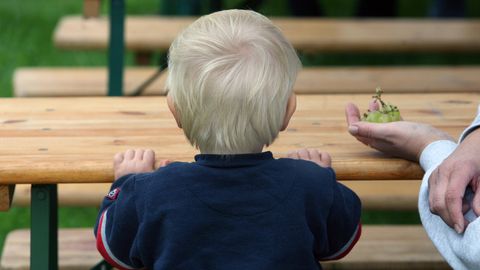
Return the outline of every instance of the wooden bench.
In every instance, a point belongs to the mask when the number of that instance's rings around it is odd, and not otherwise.
[[[392,269],[393,265],[397,269],[421,270],[430,269],[450,269],[444,260],[436,250],[421,226],[379,226],[371,225],[362,227],[362,236],[353,251],[340,261],[322,263],[323,269]],[[95,241],[92,229],[60,229],[59,234],[59,265],[61,270],[88,269],[99,262],[101,258],[95,247]],[[30,230],[16,230],[9,233],[6,239],[4,251],[0,263],[0,269],[11,270],[29,269],[30,247]]]
[[[480,50],[480,20],[441,20],[407,19],[384,20],[376,19],[361,20],[349,19],[314,19],[274,18],[273,22],[280,27],[295,48],[305,51],[338,52],[429,52],[471,52]],[[126,17],[125,38],[126,48],[133,51],[151,51],[166,50],[179,32],[196,19],[189,17],[133,16]],[[64,49],[107,49],[109,24],[107,18],[90,18],[86,19],[81,16],[66,16],[60,21],[55,30],[54,37],[54,42],[57,47]]]
[[[387,93],[416,93],[439,92],[475,92],[480,91],[480,67],[464,66],[462,67],[337,67],[333,68],[319,67],[305,67],[299,74],[294,88],[297,94],[372,93],[377,86],[381,86]],[[104,96],[107,92],[107,70],[103,68],[20,68],[15,71],[13,83],[15,96],[22,97],[75,96]],[[131,95],[133,91],[156,72],[156,68],[134,67],[126,69],[124,87],[126,95]],[[166,71],[150,85],[142,94],[147,95],[165,95]]]

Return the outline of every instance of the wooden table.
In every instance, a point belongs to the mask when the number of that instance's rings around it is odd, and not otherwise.
[[[88,183],[109,182],[113,181],[112,160],[114,153],[131,148],[153,148],[157,154],[157,158],[184,161],[192,161],[197,151],[190,146],[170,115],[164,97],[99,97],[95,98],[60,98],[0,99],[0,186],[1,198],[8,197],[8,186],[23,183],[32,184],[32,261],[32,266],[56,264],[57,203],[56,183]],[[417,164],[383,155],[359,143],[347,133],[344,115],[344,105],[350,101],[367,106],[370,95],[298,95],[298,107],[289,127],[268,150],[272,151],[276,157],[282,157],[291,149],[312,147],[327,151],[332,155],[334,168],[339,180],[379,180],[420,179],[424,173]],[[431,94],[386,94],[384,98],[399,106],[405,119],[430,123],[456,136],[470,123],[475,113],[480,94],[476,93]]]

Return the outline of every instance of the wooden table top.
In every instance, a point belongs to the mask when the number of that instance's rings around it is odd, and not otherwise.
[[[113,181],[112,160],[114,153],[131,148],[151,148],[155,150],[158,159],[167,158],[173,160],[192,161],[197,151],[190,146],[170,115],[164,97],[96,97],[94,98],[5,98],[0,100],[0,184],[27,183],[70,183],[109,182]],[[420,179],[423,173],[417,164],[383,155],[359,143],[347,133],[344,115],[344,107],[347,102],[351,101],[361,105],[365,108],[371,95],[306,95],[298,96],[298,107],[287,131],[281,133],[272,146],[266,149],[272,151],[275,157],[283,157],[290,149],[312,147],[327,151],[332,155],[333,165],[339,180]],[[465,127],[469,125],[475,113],[480,97],[479,93],[433,94],[388,94],[384,95],[385,100],[398,105],[405,119],[429,123],[444,130],[457,137]]]

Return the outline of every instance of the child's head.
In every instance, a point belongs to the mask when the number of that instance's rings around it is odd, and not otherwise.
[[[269,19],[253,11],[241,10],[227,10],[201,17],[181,33],[172,44],[169,51],[169,73],[167,84],[169,91],[169,104],[186,136],[193,145],[199,148],[202,153],[225,154],[251,153],[261,151],[264,146],[271,144],[281,130],[285,128],[295,108],[295,97],[292,89],[301,64],[292,45],[288,42],[280,31]]]

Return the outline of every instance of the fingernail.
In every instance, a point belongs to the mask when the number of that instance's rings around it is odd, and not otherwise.
[[[456,224],[454,224],[454,228],[457,233],[460,234],[462,233],[462,229],[461,229],[460,225]]]
[[[358,133],[358,127],[356,126],[349,126],[348,129],[349,133],[353,135],[359,134]]]

